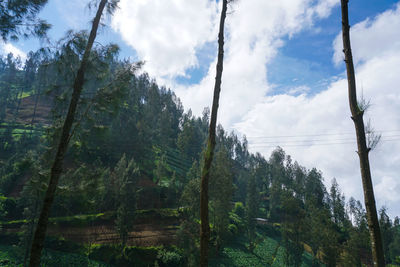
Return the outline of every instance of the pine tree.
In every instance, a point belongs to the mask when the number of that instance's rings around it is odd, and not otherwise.
[[[251,252],[254,248],[256,234],[255,236],[256,221],[255,220],[257,216],[258,210],[258,202],[259,202],[255,179],[254,175],[250,175],[248,179],[247,191],[246,204],[246,210],[247,228],[248,236],[250,244],[250,248]]]
[[[133,159],[128,162],[125,155],[123,155],[116,167],[113,174],[117,176],[116,178],[118,182],[119,191],[117,193],[118,206],[117,210],[116,227],[118,233],[119,233],[121,241],[122,249],[124,249],[127,243],[129,233],[132,229],[133,225],[133,221],[135,217],[136,203],[136,184],[138,179],[139,173],[139,169]]]
[[[222,8],[219,28],[218,45],[219,45],[218,54],[216,77],[214,89],[214,93],[209,130],[209,134],[208,138],[206,151],[204,155],[204,164],[202,172],[200,199],[200,217],[201,221],[200,242],[200,267],[208,267],[208,248],[210,236],[209,214],[208,209],[209,200],[208,191],[209,182],[211,166],[214,154],[214,151],[216,143],[216,128],[219,99],[221,88],[223,66],[224,48],[223,50],[224,42],[224,27],[227,9],[228,0],[222,0]]]
[[[231,171],[232,167],[229,157],[225,148],[221,148],[216,154],[211,171],[210,180],[210,206],[212,210],[212,219],[214,227],[213,229],[216,252],[218,254],[222,246],[228,240],[229,213],[232,208],[232,204],[231,204],[233,192],[232,173]]]
[[[70,138],[70,133],[75,116],[75,113],[84,83],[84,78],[91,50],[97,34],[97,31],[103,11],[107,3],[107,0],[101,0],[95,17],[93,21],[92,27],[82,60],[73,85],[73,92],[67,116],[66,117],[54,162],[52,166],[48,188],[46,192],[44,201],[35,232],[30,255],[30,267],[36,267],[40,265],[41,251],[42,251],[47,228],[47,224],[51,207],[54,200],[57,184],[62,172],[63,159],[67,149]]]

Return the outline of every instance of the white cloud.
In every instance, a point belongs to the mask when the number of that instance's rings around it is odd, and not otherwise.
[[[325,18],[329,16],[333,7],[339,4],[341,2],[338,0],[327,0],[323,1],[319,1],[318,5],[315,8],[315,13],[321,18]]]
[[[6,43],[0,42],[0,50],[2,54],[6,55],[10,53],[11,53],[15,56],[13,57],[18,57],[18,55],[21,59],[22,63],[26,60],[26,53],[21,50],[12,44],[10,43]]]
[[[400,50],[400,35],[398,29],[400,29],[400,3],[398,3],[395,8],[387,11],[374,18],[369,18],[351,27],[351,38],[352,46],[358,49],[352,49],[354,61],[357,64],[364,62],[373,57],[380,57],[393,52]],[[344,58],[342,50],[342,38],[340,33],[334,41],[334,46],[335,52],[333,58],[334,63],[338,64],[342,62]]]
[[[311,27],[314,18],[327,14],[328,6],[332,8],[334,4],[324,5],[325,1],[320,1],[314,6],[314,1],[302,0],[263,1],[255,0],[247,0],[245,1],[238,1],[231,7],[232,13],[226,17],[226,36],[223,81],[220,103],[219,121],[228,127],[240,119],[245,114],[271,90],[271,86],[268,82],[266,77],[267,71],[266,64],[276,55],[277,51],[283,44],[282,38],[295,34],[305,28]],[[187,87],[174,85],[185,106],[191,107],[195,114],[200,114],[203,107],[210,106],[212,99],[212,93],[215,74],[215,60],[209,67],[209,72],[199,84]],[[317,11],[322,9],[326,11]]]
[[[140,59],[146,61],[144,69],[159,79],[166,78],[174,78],[178,75],[185,75],[185,70],[191,67],[197,66],[196,49],[201,47],[214,38],[215,28],[218,11],[214,1],[194,0],[187,1],[183,0],[174,0],[170,1],[158,0],[153,1],[147,0],[122,0],[120,3],[120,8],[114,16],[112,24],[114,29],[121,33],[123,40],[133,47],[137,52]]]
[[[400,193],[399,195],[400,190],[400,186],[399,181],[392,177],[390,177],[384,176],[381,181],[376,187],[376,190],[375,190],[378,195],[385,195],[387,200],[394,203],[400,201]]]
[[[274,136],[331,133],[346,133],[338,136],[310,136],[294,138],[275,138],[271,140],[282,140],[281,145],[278,141],[274,144],[281,146],[298,161],[308,167],[315,166],[323,171],[327,184],[335,176],[347,197],[353,196],[361,200],[363,199],[361,180],[355,142],[351,144],[338,144],[350,142],[354,137],[354,126],[350,118],[347,96],[347,82],[345,78],[333,83],[324,91],[312,97],[304,95],[296,96],[283,95],[266,97],[261,101],[249,112],[235,126],[239,131],[248,135],[250,143],[254,143],[252,151],[261,150],[264,155],[269,155],[273,148],[260,146],[260,142],[266,145],[272,145],[266,142],[272,139],[252,138],[250,136]],[[400,50],[396,48],[398,35],[383,34],[379,29],[385,29],[387,33],[394,32],[398,29],[397,20],[400,20],[398,4],[395,10],[387,11],[376,18],[368,21],[368,27],[364,27],[366,21],[354,26],[352,35],[357,41],[353,42],[353,51],[358,61],[356,77],[358,82],[358,92],[360,97],[362,89],[364,98],[370,99],[372,104],[364,120],[370,119],[375,129],[384,130],[381,144],[370,154],[372,175],[378,207],[385,205],[389,208],[389,213],[393,216],[400,214],[400,207],[398,206],[400,182],[400,157],[398,152],[400,148],[399,131],[392,132],[400,129],[400,94],[398,88],[400,81],[398,70],[400,66]],[[298,140],[324,140],[313,142],[317,145],[293,146],[304,144]],[[381,49],[377,48],[376,42],[369,41],[376,38],[382,44]],[[343,49],[335,47],[338,54]],[[321,144],[338,143],[334,145],[318,145]]]
[[[311,88],[307,86],[303,85],[302,86],[298,86],[290,89],[288,92],[289,95],[306,94],[304,93],[310,92]]]

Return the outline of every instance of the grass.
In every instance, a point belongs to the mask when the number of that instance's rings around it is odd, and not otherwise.
[[[30,92],[23,92],[21,97],[19,98],[25,98],[30,96],[35,92],[32,91],[28,91]]]
[[[100,267],[106,267],[110,265],[95,261],[90,260],[84,255],[69,253],[65,253],[49,250],[44,250],[42,254],[41,266],[46,266],[50,267],[53,266],[58,267],[77,266]],[[20,248],[14,246],[10,246],[0,245],[0,266],[23,266],[23,253]]]

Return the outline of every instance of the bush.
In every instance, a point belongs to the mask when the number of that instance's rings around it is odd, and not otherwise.
[[[175,267],[182,266],[183,257],[176,251],[169,251],[163,248],[162,248],[160,249],[159,249],[157,257],[158,263],[160,267]]]

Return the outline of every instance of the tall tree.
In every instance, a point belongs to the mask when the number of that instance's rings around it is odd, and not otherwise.
[[[47,228],[47,226],[50,210],[53,203],[58,182],[62,172],[62,167],[64,158],[71,135],[70,134],[81,92],[83,88],[85,72],[87,68],[92,47],[96,37],[98,28],[103,11],[108,1],[106,0],[101,0],[98,7],[92,26],[88,41],[76,76],[74,81],[72,97],[70,103],[67,115],[64,123],[55,158],[51,170],[50,178],[47,191],[46,192],[42,209],[39,218],[32,243],[30,261],[30,266],[33,267],[39,266],[42,251]]]
[[[367,145],[364,123],[363,119],[364,109],[357,101],[356,88],[355,74],[351,48],[350,39],[350,30],[348,14],[348,4],[349,0],[341,0],[342,22],[342,27],[343,43],[347,73],[349,102],[353,122],[355,126],[357,141],[360,164],[366,211],[371,240],[373,260],[374,266],[385,266],[384,254],[381,236],[375,201],[368,154],[371,149]]]
[[[218,40],[218,57],[216,69],[216,75],[212,108],[211,117],[209,128],[209,134],[207,144],[207,146],[204,157],[204,165],[202,171],[200,199],[200,217],[201,221],[200,242],[200,266],[204,267],[208,266],[208,248],[210,236],[209,214],[208,203],[209,202],[208,189],[211,166],[214,154],[214,150],[216,143],[216,131],[217,113],[218,109],[222,78],[223,67],[224,47],[223,49],[224,41],[224,27],[227,9],[228,0],[222,0],[222,8],[220,20]]]
[[[229,213],[231,209],[231,203],[233,191],[232,174],[232,169],[231,160],[226,149],[223,147],[215,154],[215,159],[213,163],[210,183],[211,187],[210,194],[210,206],[212,210],[213,235],[215,243],[216,253],[217,256],[224,242],[226,242],[229,235],[228,225],[229,227]]]
[[[114,170],[113,175],[117,175],[118,184],[119,190],[117,198],[119,203],[118,204],[116,223],[116,229],[120,236],[121,242],[122,248],[121,246],[122,252],[127,244],[129,233],[132,229],[136,206],[136,189],[135,189],[138,176],[139,176],[139,169],[132,158],[128,163],[124,154]]]
[[[379,211],[379,222],[381,231],[383,246],[386,263],[390,263],[389,246],[393,241],[393,237],[395,236],[394,229],[391,221],[389,217],[386,212],[386,208],[382,207]]]
[[[285,262],[287,266],[292,266],[299,267],[302,262],[302,255],[304,250],[302,240],[302,236],[304,232],[304,220],[305,212],[303,208],[303,202],[300,200],[293,197],[293,192],[290,190],[284,190],[282,196],[282,206],[284,213],[282,222],[281,226],[282,240],[286,248],[285,253]]]
[[[257,215],[258,211],[258,201],[259,203],[258,195],[255,178],[255,174],[253,174],[249,176],[247,188],[246,205],[246,212],[247,226],[248,236],[250,245],[250,249],[252,252],[255,246],[255,236],[256,238],[255,232],[256,224],[255,219]]]

